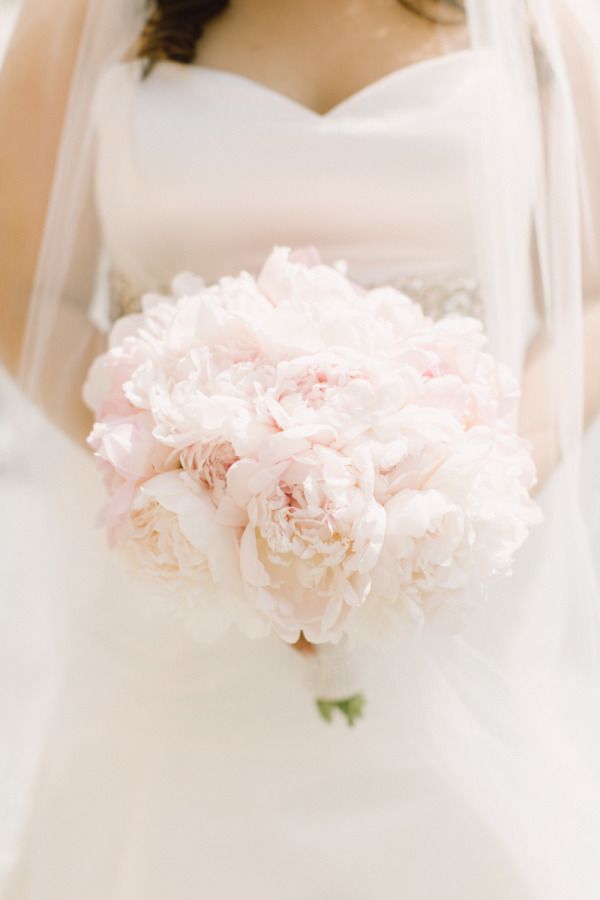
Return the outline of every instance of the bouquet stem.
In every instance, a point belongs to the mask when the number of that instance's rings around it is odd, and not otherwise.
[[[335,709],[338,709],[346,718],[349,726],[353,726],[358,718],[362,717],[366,699],[362,693],[357,693],[343,700],[334,701],[330,700],[317,699],[316,704],[321,717],[328,723],[332,721]]]
[[[313,675],[317,672],[315,689],[316,697],[315,703],[320,716],[325,722],[332,723],[336,709],[345,717],[349,726],[354,726],[356,720],[362,717],[366,701],[365,695],[358,691],[340,693],[340,697],[319,696],[318,684],[327,668],[328,662],[327,648],[323,654],[320,647],[311,643],[302,633],[297,642],[292,646],[306,658],[313,668]],[[333,664],[339,668],[339,658],[334,658]],[[333,662],[329,660],[329,666]]]

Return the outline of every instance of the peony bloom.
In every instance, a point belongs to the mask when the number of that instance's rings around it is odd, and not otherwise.
[[[365,601],[370,589],[372,572],[377,562],[385,530],[385,512],[373,497],[373,473],[368,455],[346,456],[329,446],[332,433],[298,428],[277,435],[261,449],[258,460],[245,460],[234,464],[229,473],[227,495],[222,512],[228,522],[237,512],[237,524],[243,528],[240,544],[240,563],[242,575],[257,607],[268,619],[281,638],[293,643],[303,634],[312,643],[340,640],[349,611]]]
[[[339,440],[348,443],[370,427],[373,413],[377,409],[380,374],[376,363],[359,355],[348,354],[332,351],[322,352],[279,363],[273,373],[271,385],[267,387],[257,405],[277,429],[283,430],[300,425],[328,425],[335,428]]]
[[[214,507],[204,491],[196,487],[185,473],[173,471],[159,476],[145,483],[136,494],[129,517],[117,528],[117,545],[121,553],[143,577],[166,591],[181,614],[189,620],[188,626],[204,641],[212,641],[224,633],[234,622],[250,636],[257,637],[266,633],[268,625],[248,603],[243,602],[243,587],[237,575],[237,551],[233,534],[214,522]]]
[[[195,633],[214,638],[233,622],[253,637],[272,629],[287,642],[339,643],[343,636],[378,647],[412,624],[457,628],[484,595],[487,582],[506,572],[539,514],[528,493],[536,478],[528,448],[513,430],[518,392],[514,377],[489,354],[480,322],[452,315],[434,322],[415,303],[392,287],[360,288],[347,277],[345,264],[324,265],[314,247],[298,251],[276,246],[256,277],[246,271],[210,285],[186,272],[174,279],[172,296],[146,295],[141,315],[125,317],[114,326],[108,351],[92,365],[83,394],[96,419],[89,439],[111,495],[104,517],[110,540],[195,623]]]
[[[227,480],[227,474],[230,468],[238,459],[233,445],[228,441],[215,441],[205,444],[191,445],[182,450],[179,457],[183,469],[208,491],[214,503],[218,505],[225,491]]]

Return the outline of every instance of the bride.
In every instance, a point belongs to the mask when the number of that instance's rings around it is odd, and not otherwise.
[[[23,391],[15,410],[20,445],[46,502],[46,518],[12,523],[26,569],[36,570],[36,588],[11,590],[3,611],[0,858],[2,900],[151,900],[168,897],[453,900],[597,900],[600,881],[600,645],[597,573],[581,499],[598,488],[579,456],[597,452],[583,432],[600,407],[600,183],[596,162],[600,144],[600,16],[588,0],[417,0],[159,0],[142,10],[131,0],[26,0],[0,80],[0,236],[0,352]],[[531,441],[538,472],[537,501],[545,514],[505,578],[459,634],[410,633],[393,649],[339,658],[292,649],[274,635],[252,641],[232,630],[213,644],[200,643],[186,621],[119,564],[95,524],[103,489],[85,438],[93,423],[81,395],[86,373],[118,317],[136,310],[145,291],[166,290],[178,272],[196,272],[209,283],[244,270],[255,273],[273,246],[317,247],[324,262],[347,261],[349,277],[366,287],[393,283],[435,317],[454,312],[482,319],[494,351],[521,379],[520,431]],[[350,730],[339,716],[327,724],[316,714],[310,692],[332,679],[342,693],[358,677],[369,698],[363,717]]]

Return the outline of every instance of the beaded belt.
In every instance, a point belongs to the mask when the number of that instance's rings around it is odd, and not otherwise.
[[[438,275],[401,278],[386,283],[405,294],[420,305],[426,315],[436,319],[449,314],[464,315],[482,319],[482,304],[479,284],[475,278],[458,276],[446,277]],[[110,275],[110,320],[114,321],[122,316],[140,311],[141,291],[136,291],[127,279],[114,270]],[[373,283],[361,285],[367,288],[381,286],[380,284]],[[168,287],[158,287],[159,292],[169,293]]]

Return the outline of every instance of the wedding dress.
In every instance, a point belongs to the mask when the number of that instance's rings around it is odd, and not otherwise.
[[[538,496],[547,518],[519,554],[513,576],[498,584],[464,635],[408,638],[403,649],[355,658],[367,699],[365,715],[351,730],[340,718],[327,725],[317,714],[307,679],[308,660],[274,636],[253,642],[232,631],[213,645],[200,644],[181,616],[147,593],[111,554],[93,518],[103,502],[103,488],[92,457],[56,435],[61,471],[51,508],[69,534],[69,563],[59,585],[68,654],[28,805],[18,867],[6,900],[197,900],[301,900],[592,900],[600,895],[600,843],[596,743],[566,639],[563,684],[544,682],[544,639],[558,636],[558,625],[538,637],[536,622],[553,617],[565,592],[578,591],[576,546],[569,578],[562,557],[547,558],[548,538],[563,546],[562,472],[559,468]],[[497,70],[486,51],[472,49],[396,70],[321,115],[243,75],[164,61],[143,81],[138,61],[112,65],[98,83],[93,115],[97,146],[95,188],[105,254],[95,297],[94,316],[101,325],[134,308],[144,290],[167,288],[175,273],[194,270],[209,282],[242,269],[255,272],[273,245],[317,246],[325,262],[346,259],[350,277],[365,285],[394,282],[437,316],[450,311],[482,317],[492,336],[502,317],[478,275],[481,265],[473,212],[479,200],[468,163],[482,141],[478,123]],[[520,361],[536,328],[536,310],[524,308],[514,358]]]

